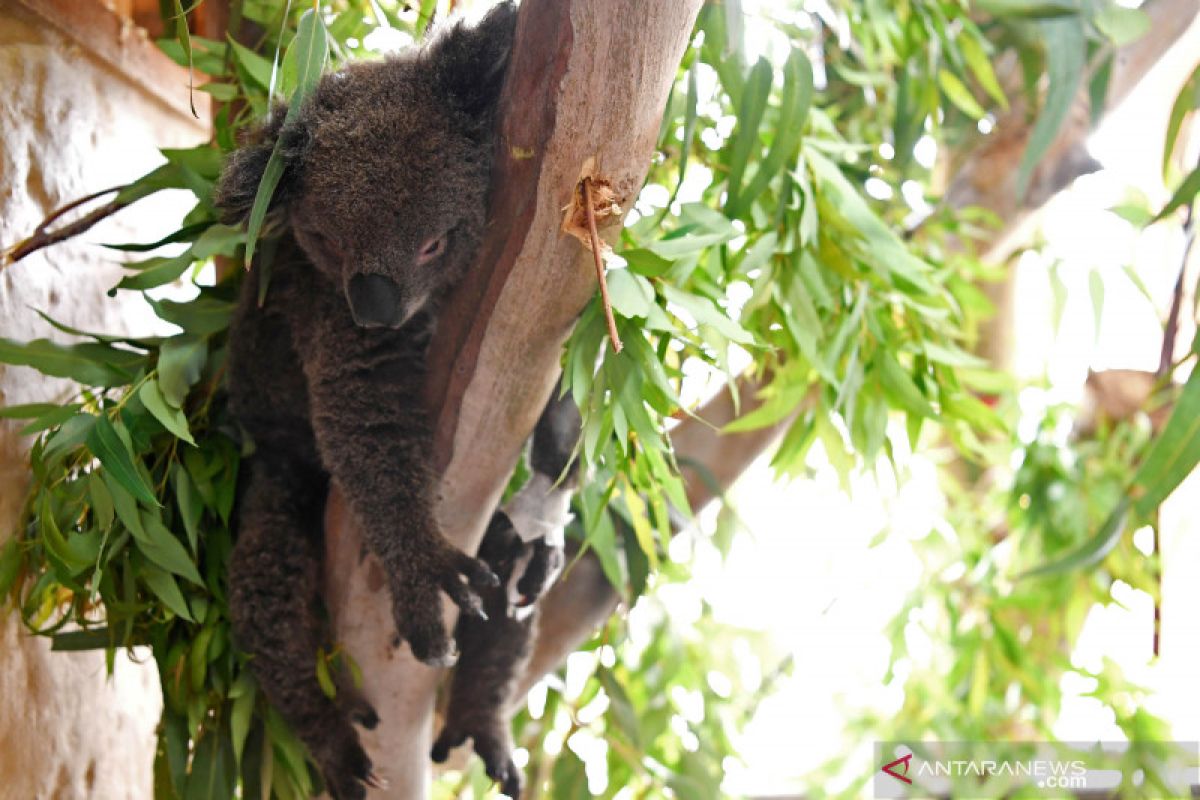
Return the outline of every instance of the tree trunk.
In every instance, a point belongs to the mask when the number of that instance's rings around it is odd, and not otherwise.
[[[457,546],[473,553],[514,464],[557,377],[562,344],[596,287],[590,257],[575,239],[560,233],[563,214],[583,176],[609,182],[623,208],[635,198],[650,163],[664,106],[702,0],[649,3],[638,0],[526,0],[521,5],[513,58],[502,99],[488,233],[475,269],[451,299],[431,352],[428,403],[435,430],[435,460],[443,472],[438,516],[445,536]],[[364,558],[360,535],[349,526],[339,497],[333,496],[327,518],[327,596],[339,637],[362,667],[366,693],[383,718],[379,728],[363,737],[380,773],[390,781],[390,790],[373,795],[412,799],[426,795],[434,694],[442,672],[416,663],[407,648],[393,649],[392,607],[374,559]],[[446,618],[452,622],[454,613],[446,602]]]

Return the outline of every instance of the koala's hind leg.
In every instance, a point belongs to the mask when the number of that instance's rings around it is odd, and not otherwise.
[[[460,657],[455,669],[443,728],[432,750],[432,759],[440,763],[446,760],[450,751],[472,738],[473,748],[484,762],[486,773],[499,784],[503,793],[515,800],[520,796],[522,780],[520,771],[513,762],[509,707],[517,678],[529,658],[536,616],[536,608],[521,609],[515,616],[510,615],[506,588],[514,567],[526,552],[528,547],[520,538],[503,512],[498,512],[492,519],[479,554],[502,580],[503,585],[482,592],[487,620],[467,615],[461,616],[455,631]]]
[[[239,532],[230,562],[230,609],[236,642],[252,656],[250,665],[266,697],[309,749],[321,770],[331,795],[338,800],[354,800],[365,797],[365,784],[374,782],[371,764],[345,711],[324,694],[316,678],[317,649],[328,642],[320,610],[321,527],[327,483],[323,475],[286,458],[260,452],[250,459],[250,475],[241,500]]]
[[[229,363],[230,408],[253,440],[256,450],[244,463],[237,515],[238,534],[229,563],[230,614],[236,643],[251,656],[249,664],[268,700],[302,740],[321,769],[330,792],[338,800],[357,800],[365,795],[364,783],[371,780],[371,765],[346,712],[367,724],[375,720],[374,713],[351,692],[339,692],[336,704],[323,693],[315,675],[319,648],[330,643],[320,598],[323,546],[323,515],[329,480],[318,458],[309,420],[304,378],[292,348],[290,330],[275,304],[295,305],[289,270],[280,270],[265,309],[259,309],[256,302],[257,272],[248,277],[234,322]]]

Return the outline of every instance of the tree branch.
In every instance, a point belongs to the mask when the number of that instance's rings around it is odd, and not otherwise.
[[[117,186],[93,193],[73,201],[55,210],[38,225],[30,236],[0,254],[0,268],[8,266],[39,250],[82,234],[99,222],[126,207],[130,203],[116,198],[95,209],[77,220],[52,230],[48,230],[49,226],[67,213],[103,196],[120,192],[128,186]]]
[[[685,419],[671,434],[672,442],[681,466],[689,503],[697,513],[730,488],[735,480],[775,441],[794,419],[795,414],[767,427],[735,434],[721,434],[720,429],[739,415],[730,392],[724,389],[696,411],[696,416]],[[533,654],[519,683],[515,697],[520,700],[544,674],[554,669],[604,622],[617,607],[620,597],[604,573],[598,559],[589,551],[582,556],[542,600],[538,634]],[[766,382],[744,378],[738,381],[742,415],[762,405],[757,395]],[[694,465],[703,465],[705,474],[701,474]]]
[[[662,110],[702,0],[648,3],[637,0],[526,0],[521,5],[513,57],[502,100],[488,229],[477,266],[450,299],[431,350],[427,397],[434,429],[435,461],[443,473],[438,519],[448,540],[473,553],[486,522],[556,380],[562,344],[596,287],[587,254],[574,238],[560,234],[561,214],[583,176],[604,178],[623,207],[640,189],[654,149]],[[340,498],[332,496],[327,517],[326,595],[339,637],[363,668],[365,693],[379,711],[383,722],[363,740],[392,787],[384,796],[411,799],[425,796],[434,692],[442,673],[415,663],[407,648],[391,649],[394,626],[381,574],[370,559],[364,560],[359,535],[347,526]]]

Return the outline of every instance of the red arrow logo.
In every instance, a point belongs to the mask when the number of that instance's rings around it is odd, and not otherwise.
[[[883,772],[907,784],[912,784],[912,780],[906,777],[913,754],[910,753],[882,767]],[[903,766],[903,774],[892,770],[902,764]]]

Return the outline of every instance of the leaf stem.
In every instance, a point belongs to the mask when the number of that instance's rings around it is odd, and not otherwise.
[[[597,278],[599,284],[609,336],[613,346],[614,353],[620,353],[623,347],[616,326],[606,280],[601,248],[601,243],[597,229],[591,191],[591,181],[590,177],[585,177],[582,182],[585,210]]]
[[[77,220],[53,231],[46,230],[50,225],[65,214],[87,203],[109,194],[118,193],[126,189],[126,184],[96,192],[70,202],[52,212],[37,226],[32,234],[0,255],[0,268],[10,265],[43,248],[66,240],[87,231],[97,223],[127,206],[129,202],[116,198],[101,206]]]

